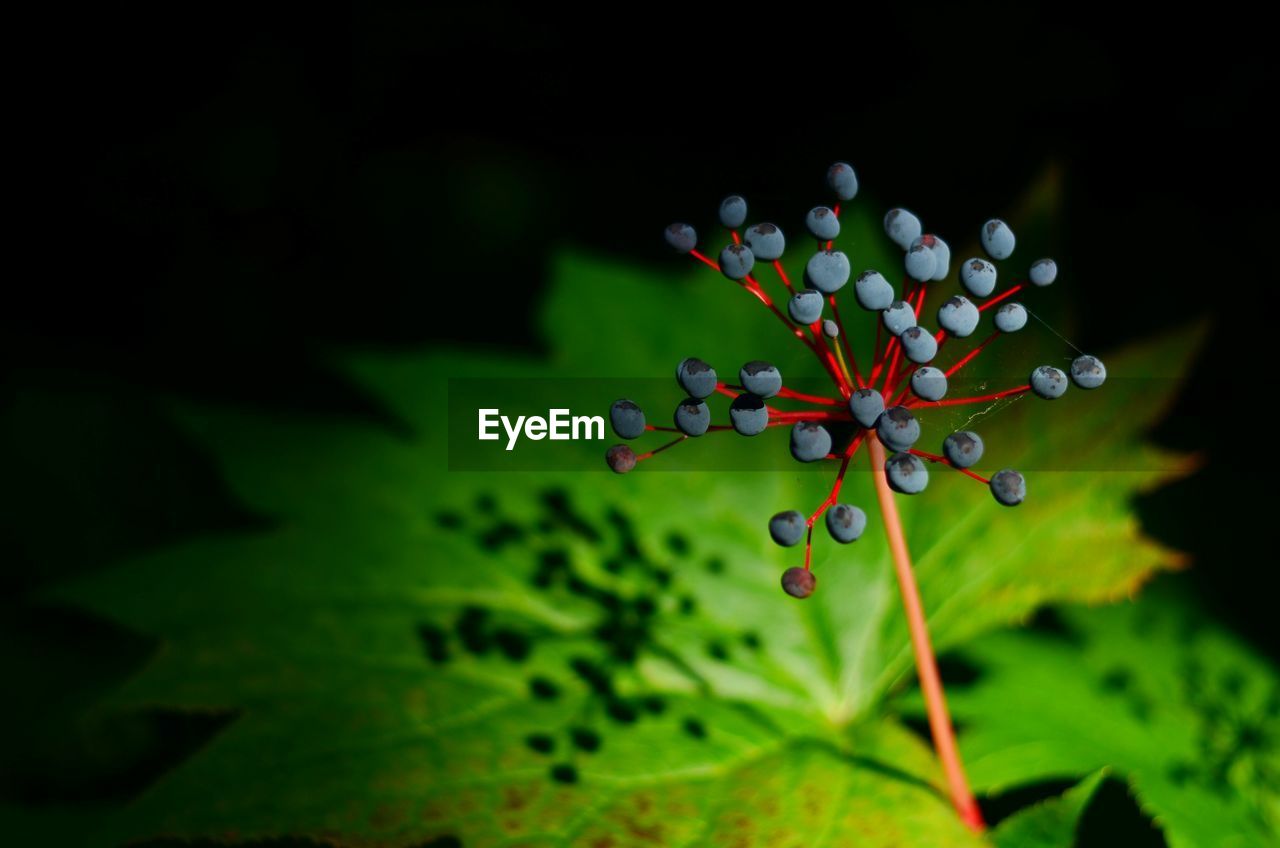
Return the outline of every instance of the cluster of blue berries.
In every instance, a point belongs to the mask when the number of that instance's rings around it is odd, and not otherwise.
[[[1016,246],[1016,235],[1005,221],[991,218],[978,232],[985,257],[971,257],[959,263],[956,275],[963,293],[948,297],[936,311],[937,332],[919,324],[928,286],[952,276],[951,248],[939,235],[925,232],[920,218],[906,208],[889,209],[883,220],[885,234],[904,252],[901,296],[882,272],[868,269],[854,278],[853,297],[862,309],[878,313],[888,343],[877,348],[870,373],[860,371],[839,315],[837,297],[854,275],[849,256],[832,246],[840,234],[840,205],[856,197],[859,182],[851,165],[836,162],[827,172],[827,186],[838,202],[809,210],[803,225],[818,247],[805,263],[802,288],[794,286],[779,261],[787,247],[784,232],[774,223],[747,224],[748,202],[736,195],[723,199],[718,220],[732,238],[714,260],[699,252],[696,229],[685,223],[670,224],[664,235],[670,247],[714,268],[762,301],[815,355],[838,389],[839,397],[819,397],[788,390],[777,367],[763,360],[742,364],[734,384],[721,381],[712,365],[696,358],[685,358],[676,368],[676,380],[686,396],[675,408],[672,427],[649,424],[641,408],[629,398],[614,402],[609,416],[616,435],[630,441],[656,429],[679,434],[674,441],[641,455],[622,443],[608,449],[608,466],[619,473],[684,440],[722,429],[753,437],[771,426],[791,426],[790,451],[797,462],[842,461],[831,495],[809,518],[794,510],[780,512],[769,520],[769,534],[778,545],[791,547],[806,539],[805,567],[788,569],[782,587],[794,597],[807,597],[817,584],[809,567],[813,523],[824,513],[829,536],[842,545],[856,541],[866,529],[867,515],[860,507],[836,500],[848,463],[866,439],[875,439],[890,452],[882,469],[889,487],[903,495],[919,494],[929,485],[928,463],[944,464],[986,484],[997,502],[1012,507],[1026,499],[1026,479],[1015,469],[1002,469],[987,480],[971,470],[983,457],[984,442],[977,433],[966,430],[947,434],[939,456],[915,449],[922,430],[915,411],[929,407],[979,403],[1029,392],[1046,399],[1061,398],[1070,384],[1094,390],[1105,382],[1106,368],[1098,358],[1084,354],[1073,361],[1068,373],[1048,365],[1033,369],[1026,385],[979,397],[948,399],[949,379],[998,336],[1023,330],[1031,312],[1010,297],[1028,286],[1045,287],[1057,280],[1057,263],[1048,257],[1032,262],[1026,277],[997,295],[998,263],[1010,259]],[[990,308],[993,334],[945,370],[933,364],[945,341],[973,336]],[[784,315],[753,274],[770,265],[788,294]],[[706,400],[718,392],[731,398],[727,425],[715,426]],[[839,448],[825,424],[847,422],[853,435]],[[806,410],[779,410],[769,404],[777,400],[803,403]]]

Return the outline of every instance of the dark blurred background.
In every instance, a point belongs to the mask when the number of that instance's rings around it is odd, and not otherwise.
[[[1271,603],[1278,582],[1262,560],[1271,546],[1270,437],[1251,404],[1272,382],[1267,321],[1276,277],[1274,143],[1262,126],[1274,104],[1273,70],[1260,33],[1215,30],[1213,22],[1070,20],[1062,10],[902,12],[872,18],[857,6],[788,22],[744,9],[715,20],[672,6],[611,10],[599,19],[551,20],[542,10],[442,9],[321,15],[260,6],[250,11],[93,11],[16,26],[9,168],[16,201],[3,329],[3,634],[15,697],[4,727],[24,730],[6,749],[4,799],[53,802],[126,796],[211,728],[159,727],[168,754],[138,754],[131,777],[66,723],[86,700],[144,660],[147,640],[70,613],[51,614],[24,599],[43,583],[199,531],[255,523],[223,492],[209,459],[166,421],[162,401],[173,396],[376,417],[370,401],[324,369],[323,355],[341,347],[449,343],[540,350],[527,316],[543,288],[548,258],[562,245],[584,245],[636,262],[666,260],[658,229],[673,217],[700,220],[730,190],[797,220],[805,187],[835,158],[851,160],[876,201],[912,205],[938,233],[966,232],[976,217],[1008,208],[1051,166],[1064,177],[1062,252],[1085,317],[1072,338],[1094,351],[1206,316],[1216,321],[1210,343],[1176,413],[1157,435],[1164,444],[1205,453],[1204,468],[1138,504],[1148,531],[1198,558],[1190,578],[1212,609],[1261,649],[1280,657]],[[492,303],[482,321],[458,321],[456,303]]]

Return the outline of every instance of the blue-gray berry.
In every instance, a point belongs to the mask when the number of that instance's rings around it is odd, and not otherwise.
[[[930,249],[935,261],[933,274],[929,279],[933,281],[940,281],[946,278],[949,272],[949,265],[951,256],[949,247],[945,241],[933,234],[923,234],[912,242],[913,247],[917,244],[921,244]]]
[[[751,361],[742,366],[739,373],[741,384],[748,392],[763,398],[770,398],[776,396],[783,386],[782,376],[777,368],[773,364],[763,361]]]
[[[762,397],[749,393],[743,393],[736,397],[730,405],[730,422],[737,433],[746,436],[754,436],[764,431],[768,425],[769,413]]]
[[[904,251],[908,250],[914,240],[922,234],[922,225],[918,217],[906,209],[894,208],[887,212],[884,219],[884,228],[887,235]]]
[[[742,280],[749,275],[754,266],[755,257],[751,249],[743,244],[732,244],[725,247],[720,253],[719,262],[722,273],[731,280]]]
[[[971,431],[957,431],[947,436],[943,443],[943,453],[950,463],[959,468],[970,468],[980,461],[984,450],[984,443],[979,435]]]
[[[946,395],[948,388],[948,381],[945,373],[936,367],[928,366],[923,366],[916,369],[911,375],[910,382],[911,389],[916,396],[926,401],[936,401],[941,399]]]
[[[917,240],[914,244],[909,247],[904,260],[904,264],[907,275],[913,279],[922,282],[932,279],[936,266],[936,261],[934,253],[930,248]]]
[[[975,257],[967,260],[960,266],[960,280],[965,289],[976,298],[985,298],[993,292],[997,282],[997,268],[987,260]]]
[[[690,436],[700,436],[706,433],[710,425],[710,413],[708,405],[702,400],[690,397],[684,400],[677,407],[673,417],[675,426],[684,434]]]
[[[1026,496],[1026,482],[1022,474],[1012,469],[1004,469],[996,473],[990,480],[990,488],[993,495],[1000,504],[1007,506],[1015,506],[1023,502]]]
[[[1073,360],[1070,371],[1073,382],[1082,389],[1094,389],[1099,387],[1104,383],[1107,374],[1105,364],[1095,356],[1083,355]]]
[[[802,462],[814,462],[824,459],[831,453],[832,439],[828,431],[818,423],[801,421],[794,424],[791,433],[791,453],[796,460]]]
[[[905,329],[899,337],[905,356],[912,362],[918,364],[924,364],[932,361],[937,352],[938,346],[934,336],[922,327],[915,326]]]
[[[946,300],[939,309],[937,317],[939,326],[952,336],[958,338],[963,338],[973,334],[979,322],[980,314],[976,306],[965,297],[957,295]]]
[[[883,311],[883,320],[885,328],[893,335],[899,335],[908,328],[916,325],[916,316],[913,308],[905,302],[900,300],[894,300],[890,306]]]
[[[874,427],[885,409],[885,402],[880,392],[871,388],[861,388],[854,391],[851,395],[849,401],[850,412],[857,423],[866,428]]]
[[[790,547],[796,545],[804,538],[808,528],[805,517],[795,509],[776,513],[769,521],[769,532],[773,541],[781,547]]]
[[[759,223],[748,228],[743,236],[744,243],[751,249],[755,256],[764,261],[773,261],[778,259],[783,255],[785,248],[785,238],[781,230],[776,225],[769,223]]]
[[[610,411],[610,419],[613,430],[620,438],[629,439],[637,438],[645,433],[646,420],[643,412],[639,406],[629,399],[619,399],[612,404]]]
[[[893,303],[895,294],[892,286],[878,271],[872,270],[862,272],[855,282],[855,297],[862,308],[871,311],[881,311],[887,308]]]
[[[1058,399],[1066,392],[1069,384],[1066,374],[1060,369],[1050,366],[1040,366],[1033,370],[1030,377],[1030,384],[1033,392],[1040,397],[1047,399]]]
[[[894,451],[904,451],[910,449],[920,438],[920,425],[910,410],[903,406],[896,406],[887,409],[881,414],[876,424],[877,436],[886,447]]]
[[[808,260],[805,270],[805,280],[808,285],[826,294],[833,294],[845,286],[851,274],[851,267],[847,256],[839,250],[823,250],[816,253]]]
[[[999,219],[991,219],[984,224],[981,231],[981,241],[984,249],[993,259],[1000,260],[1007,259],[1015,249],[1016,240],[1013,232],[1005,222]]]
[[[847,201],[852,199],[856,196],[859,186],[855,171],[847,162],[836,162],[828,169],[826,177],[827,185],[841,201]]]
[[[839,219],[830,208],[823,206],[812,208],[806,215],[806,226],[812,236],[819,240],[826,241],[834,239],[839,235],[840,229]]]
[[[1001,333],[1011,333],[1019,331],[1026,325],[1028,318],[1027,310],[1019,303],[1011,302],[1003,304],[998,307],[994,317],[994,324]]]
[[[825,518],[828,530],[833,539],[842,544],[848,544],[858,539],[863,533],[867,524],[867,516],[861,508],[847,504],[835,504],[827,512]]]
[[[1051,284],[1055,281],[1057,274],[1057,268],[1055,260],[1048,258],[1042,258],[1033,263],[1030,269],[1029,277],[1032,283],[1038,286],[1047,286]]]
[[[929,475],[924,462],[918,456],[904,452],[894,454],[885,461],[885,470],[888,482],[891,488],[899,493],[911,495],[924,491],[928,484]]]
[[[683,360],[678,364],[676,371],[676,379],[683,390],[691,397],[700,399],[708,397],[715,392],[718,380],[715,370],[705,362],[697,358],[690,357]]]
[[[804,289],[794,294],[788,303],[788,311],[792,320],[799,324],[806,325],[812,324],[820,319],[824,303],[823,293],[813,289]]]
[[[732,195],[725,198],[722,202],[719,209],[719,219],[722,225],[729,229],[736,229],[744,224],[747,214],[747,203],[743,197],[736,195]]]
[[[682,223],[673,223],[664,230],[664,237],[669,246],[680,253],[687,253],[695,248],[697,243],[696,232],[692,226]]]

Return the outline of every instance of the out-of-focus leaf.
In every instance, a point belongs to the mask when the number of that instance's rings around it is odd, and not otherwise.
[[[1018,812],[1001,823],[990,835],[997,848],[1072,848],[1076,843],[1077,824],[1107,774],[1100,770],[1057,797],[1048,799]]]
[[[1280,833],[1280,681],[1268,663],[1219,627],[1195,613],[1182,597],[1155,591],[1138,602],[1091,610],[1063,609],[1064,630],[1053,636],[1040,631],[994,633],[964,648],[964,655],[982,670],[976,684],[950,691],[952,707],[965,729],[961,745],[972,780],[983,790],[999,791],[1033,779],[1079,775],[1105,766],[1130,782],[1142,807],[1162,827],[1172,848],[1275,845]]]
[[[514,474],[449,471],[445,418],[450,377],[659,376],[686,355],[703,356],[728,374],[749,358],[771,358],[790,376],[816,373],[771,316],[721,277],[634,267],[569,253],[559,260],[544,317],[550,362],[457,352],[348,359],[347,371],[408,427],[404,434],[354,419],[187,410],[183,420],[217,458],[234,493],[275,526],[258,534],[196,539],[67,584],[54,594],[164,641],[152,663],[114,696],[113,704],[238,711],[233,725],[156,785],[102,832],[103,843],[155,836],[242,838],[296,834],[361,845],[413,845],[454,836],[467,845],[819,845],[979,844],[956,822],[928,749],[880,711],[885,693],[911,676],[908,640],[863,458],[841,498],[867,507],[873,526],[851,547],[819,541],[813,561],[821,589],[804,604],[782,595],[777,577],[798,555],[769,544],[765,524],[775,510],[817,506],[831,483],[827,474],[661,473],[658,459],[626,477],[581,471]],[[900,499],[936,641],[946,647],[1023,616],[1045,601],[1102,601],[1122,596],[1177,557],[1141,536],[1127,503],[1134,492],[1181,472],[1186,462],[1143,446],[1142,435],[1171,397],[1177,382],[1117,382],[1122,391],[1073,392],[1053,405],[1027,398],[997,405],[976,419],[995,464],[1026,468],[1032,495],[1016,510],[1003,509],[974,481],[938,468],[925,495]],[[1112,377],[1181,371],[1196,342],[1185,332],[1108,357]],[[891,266],[871,216],[852,212],[841,236],[858,264]],[[677,450],[785,451],[785,432],[750,440],[719,433]],[[922,411],[928,437],[939,439],[973,412]],[[1031,349],[1019,337],[983,356],[1019,356]],[[1064,457],[1089,471],[1063,471]]]

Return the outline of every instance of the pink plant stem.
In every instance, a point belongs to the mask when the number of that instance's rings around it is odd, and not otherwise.
[[[959,754],[936,661],[929,637],[926,620],[913,571],[900,516],[885,473],[885,450],[873,431],[868,433],[867,441],[878,498],[899,585],[902,595],[915,657],[915,661],[935,749],[943,768],[952,802],[963,822],[974,832],[981,832],[986,828],[980,810],[969,787]]]

